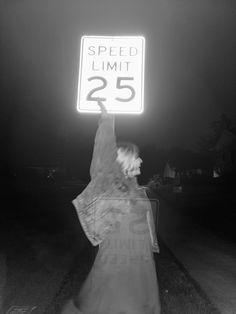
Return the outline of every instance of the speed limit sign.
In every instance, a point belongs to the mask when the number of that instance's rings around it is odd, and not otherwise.
[[[102,101],[109,112],[114,113],[140,114],[143,110],[144,90],[144,69],[145,47],[145,39],[141,36],[136,37],[132,36],[127,37],[121,36],[83,36],[81,39],[79,77],[78,86],[77,109],[80,112],[100,112],[98,101]]]

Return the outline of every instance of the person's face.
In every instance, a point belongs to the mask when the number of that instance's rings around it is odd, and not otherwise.
[[[129,177],[133,177],[141,174],[140,168],[141,166],[142,160],[141,158],[137,156],[133,156],[131,163],[131,167],[128,171],[128,175]]]

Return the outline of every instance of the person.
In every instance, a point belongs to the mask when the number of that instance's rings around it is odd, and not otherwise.
[[[158,283],[153,252],[159,252],[159,248],[156,234],[151,205],[144,188],[138,186],[137,177],[140,173],[140,168],[142,161],[139,156],[137,146],[130,143],[117,144],[114,132],[114,125],[113,116],[107,113],[105,106],[99,102],[102,113],[95,139],[93,154],[90,170],[91,181],[82,193],[72,201],[76,209],[80,222],[87,237],[94,246],[100,246],[91,270],[74,301],[69,302],[62,313],[99,314],[160,314],[161,309]]]

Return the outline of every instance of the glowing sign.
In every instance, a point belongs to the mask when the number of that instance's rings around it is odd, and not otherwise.
[[[96,36],[83,36],[81,40],[80,63],[78,88],[77,109],[80,112],[101,112],[96,101],[101,100],[109,112],[116,113],[124,113],[137,114],[142,113],[143,109],[144,89],[144,68],[145,46],[145,41],[144,37]]]

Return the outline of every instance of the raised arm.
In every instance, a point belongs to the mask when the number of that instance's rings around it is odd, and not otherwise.
[[[107,174],[111,169],[116,159],[117,155],[116,140],[114,132],[114,118],[112,115],[108,114],[106,109],[102,102],[98,102],[102,112],[95,138],[94,145],[92,160],[90,168],[90,175],[92,180],[97,176],[102,176]]]

